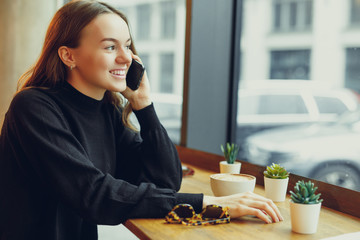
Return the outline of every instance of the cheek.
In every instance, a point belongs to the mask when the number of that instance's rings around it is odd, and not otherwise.
[[[88,56],[88,57],[84,59],[82,66],[88,71],[88,73],[95,75],[99,74],[103,74],[104,71],[108,71],[109,65],[109,61],[106,57],[102,56]]]
[[[94,60],[94,66],[95,64],[94,68],[98,69],[99,71],[103,70],[108,71],[111,65],[111,61],[107,58],[102,56],[103,57],[99,57]]]

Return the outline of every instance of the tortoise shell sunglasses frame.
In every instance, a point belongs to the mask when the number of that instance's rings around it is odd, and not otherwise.
[[[209,205],[204,208],[200,214],[196,214],[194,209],[191,205],[187,204],[178,204],[169,212],[165,218],[166,222],[170,223],[174,223],[181,224],[188,226],[209,225],[219,224],[224,223],[230,223],[230,217],[228,211],[228,207],[223,207],[216,205]]]

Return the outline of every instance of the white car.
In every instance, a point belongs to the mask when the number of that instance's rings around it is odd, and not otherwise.
[[[359,98],[357,94],[350,89],[342,88],[335,89],[315,81],[301,80],[266,80],[262,81],[250,81],[240,88],[239,92],[237,120],[237,142],[241,145],[244,139],[254,133],[271,128],[298,124],[324,122],[334,122],[343,113],[349,111],[354,111],[359,106]]]

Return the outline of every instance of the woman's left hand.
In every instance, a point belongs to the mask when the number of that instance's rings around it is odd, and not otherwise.
[[[229,213],[232,218],[236,218],[247,215],[255,215],[260,219],[267,223],[283,221],[283,218],[279,210],[272,200],[266,198],[252,192],[246,192],[222,197],[204,196],[203,203],[203,207],[212,204],[229,207]]]
[[[122,92],[120,93],[127,99],[128,99],[131,105],[133,110],[139,110],[151,105],[152,102],[150,96],[150,88],[149,81],[147,76],[146,69],[145,71],[141,81],[140,85],[138,89],[134,91],[128,87]],[[132,58],[136,60],[141,63],[142,63],[140,58],[136,55],[134,55],[131,51]]]

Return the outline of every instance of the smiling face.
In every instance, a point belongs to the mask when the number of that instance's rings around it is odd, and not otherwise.
[[[90,22],[81,32],[80,42],[79,47],[71,49],[72,55],[75,63],[75,67],[69,74],[68,82],[78,90],[86,95],[99,100],[103,98],[105,91],[121,92],[126,89],[126,74],[132,59],[130,48],[131,40],[129,30],[127,24],[119,15],[110,13],[100,15]]]

